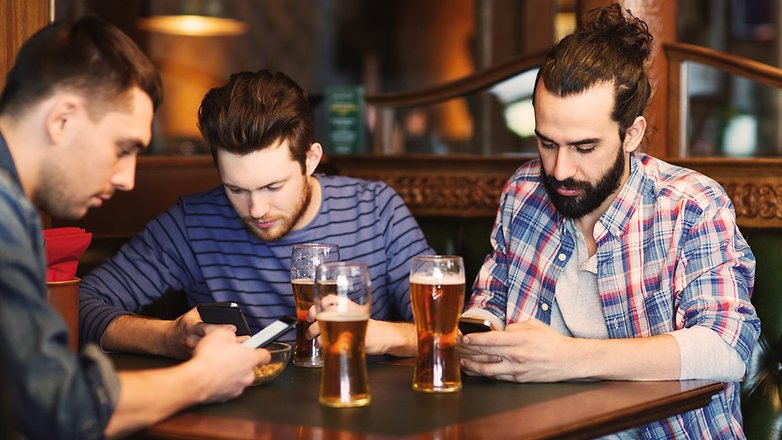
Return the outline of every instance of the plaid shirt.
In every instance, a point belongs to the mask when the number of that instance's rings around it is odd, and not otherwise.
[[[749,298],[754,282],[755,259],[736,225],[732,202],[715,181],[694,171],[674,166],[643,154],[632,154],[630,162],[630,176],[611,205],[595,225],[594,235],[597,245],[597,283],[609,338],[647,337],[697,325],[711,329],[736,351],[746,364],[759,333],[760,324]],[[540,162],[536,160],[522,165],[505,185],[491,240],[493,252],[484,263],[475,284],[468,308],[485,308],[507,324],[535,317],[548,325],[557,281],[575,249],[575,239],[565,226],[566,219],[557,213],[540,181]],[[738,383],[727,383],[724,390],[706,407],[640,427],[645,438],[730,439],[744,438]]]

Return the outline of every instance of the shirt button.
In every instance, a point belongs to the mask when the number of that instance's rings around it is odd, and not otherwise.
[[[541,306],[541,309],[545,312],[547,312],[549,309],[549,305],[547,303],[543,303]]]
[[[561,262],[564,262],[566,259],[567,258],[565,254],[564,253],[560,253],[558,256],[558,260]]]

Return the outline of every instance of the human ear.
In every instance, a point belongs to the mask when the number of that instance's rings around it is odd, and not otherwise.
[[[632,125],[626,130],[623,148],[626,153],[630,153],[636,150],[641,145],[647,125],[646,119],[642,116],[637,116]]]
[[[306,154],[305,165],[305,171],[308,176],[313,174],[319,163],[323,155],[323,150],[321,144],[317,143],[311,144]]]
[[[72,133],[74,133],[76,119],[82,115],[84,111],[83,100],[75,95],[67,94],[59,97],[53,101],[45,115],[45,131],[51,143],[58,145],[63,143],[66,138]]]

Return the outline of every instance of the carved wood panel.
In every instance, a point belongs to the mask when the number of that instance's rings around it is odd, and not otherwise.
[[[432,216],[440,215],[474,217],[492,216],[496,214],[500,195],[504,184],[508,177],[464,175],[432,176],[397,175],[393,176],[366,175],[360,177],[370,179],[383,180],[398,192],[415,215]],[[761,227],[782,227],[782,183],[774,184],[762,184],[748,183],[739,179],[728,181],[723,178],[720,184],[724,187],[734,204],[738,223],[742,226]]]
[[[496,214],[502,189],[509,176],[478,175],[466,173],[423,175],[416,173],[405,174],[383,175],[368,173],[354,177],[374,180],[382,180],[397,191],[414,214],[422,216],[492,217]]]
[[[766,223],[774,224],[778,222],[782,222],[782,183],[778,184],[762,184],[735,182],[725,182],[723,185],[733,202],[739,223],[750,225],[762,226]]]
[[[473,160],[434,158],[411,160],[378,158],[357,160],[353,159],[334,159],[334,165],[340,174],[386,182],[399,193],[416,216],[493,217],[496,213],[502,188],[513,172],[524,160],[492,159]],[[674,159],[672,163],[696,170],[716,180],[724,187],[734,204],[738,225],[746,227],[776,228],[782,226],[782,161],[768,160]]]

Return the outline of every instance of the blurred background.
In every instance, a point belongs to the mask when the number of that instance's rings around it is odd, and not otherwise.
[[[55,18],[71,18],[92,13],[116,24],[136,41],[162,71],[166,99],[155,120],[153,146],[148,154],[190,155],[207,153],[195,124],[198,105],[208,89],[223,84],[233,71],[266,69],[285,72],[309,91],[315,111],[317,133],[330,153],[371,153],[383,150],[371,145],[377,117],[374,108],[364,106],[361,95],[418,90],[462,77],[547,48],[576,27],[575,0],[122,0],[55,0]],[[485,92],[428,107],[400,109],[394,117],[400,145],[384,151],[440,154],[533,155],[535,147],[530,96],[535,75],[533,70]],[[778,128],[782,99],[772,90],[746,79],[695,64],[687,69],[689,108],[686,156],[782,156],[782,134]],[[771,0],[686,0],[678,2],[677,40],[744,56],[773,65],[780,65],[779,3]],[[334,109],[351,107],[355,125],[352,133],[334,133]],[[329,103],[358,96],[354,107]],[[357,141],[341,145],[339,136],[357,136]],[[197,22],[195,16],[214,20],[206,23]]]

